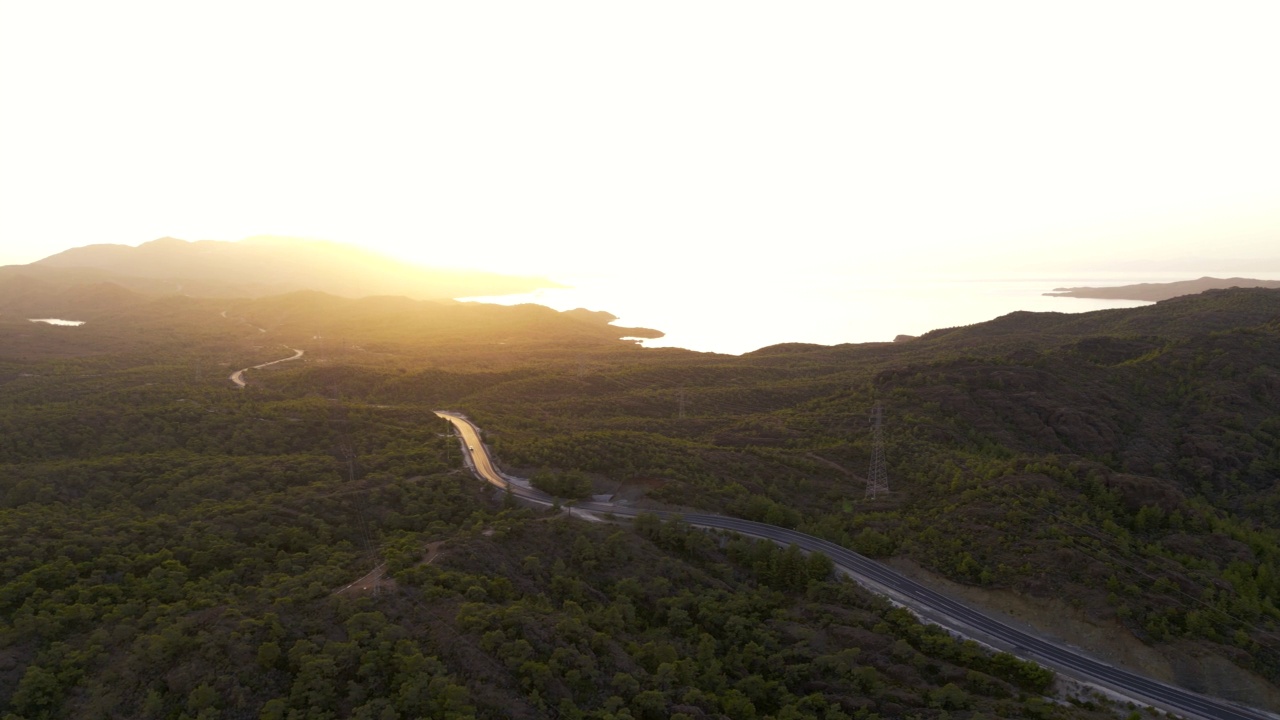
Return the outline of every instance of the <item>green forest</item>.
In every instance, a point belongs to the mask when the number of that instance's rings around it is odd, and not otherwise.
[[[467,473],[460,444],[435,409],[467,413],[502,466],[565,500],[603,494],[651,509],[713,511],[801,530],[990,596],[1063,601],[1074,611],[1170,662],[1168,681],[1278,711],[1280,699],[1280,290],[1213,291],[1140,308],[1069,315],[1021,313],[900,342],[834,346],[780,345],[737,356],[637,347],[597,314],[384,298],[349,300],[309,293],[236,301],[175,298],[84,303],[82,327],[51,327],[0,314],[0,649],[0,718],[1057,718],[1124,717],[1139,709],[1077,691],[1043,668],[953,637],[836,575],[825,556],[643,516],[634,523],[588,523],[557,510],[522,507]],[[891,495],[865,499],[873,404],[883,406]],[[227,380],[232,371],[289,356],[303,348],[303,358],[248,372],[244,390]],[[1195,675],[1181,657],[1213,658],[1217,675]]]

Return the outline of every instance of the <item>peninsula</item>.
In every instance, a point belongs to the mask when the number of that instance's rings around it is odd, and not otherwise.
[[[1057,297],[1159,301],[1181,296],[1196,294],[1213,289],[1225,289],[1234,287],[1249,288],[1257,287],[1274,289],[1280,287],[1280,280],[1265,280],[1235,277],[1223,279],[1205,276],[1198,279],[1165,283],[1145,283],[1111,287],[1089,287],[1057,288],[1042,295]]]

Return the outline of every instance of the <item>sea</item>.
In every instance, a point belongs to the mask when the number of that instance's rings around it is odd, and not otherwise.
[[[1142,301],[1050,297],[1043,294],[1065,287],[1096,287],[1189,280],[1204,276],[1232,277],[1240,274],[1209,271],[1197,274],[1136,274],[1104,273],[966,278],[949,277],[821,276],[752,282],[737,278],[699,278],[697,283],[651,277],[587,278],[563,281],[568,287],[538,290],[526,294],[458,299],[507,305],[534,303],[562,311],[578,308],[608,312],[618,317],[614,324],[625,328],[642,327],[663,331],[661,339],[636,339],[645,347],[679,347],[693,350],[737,355],[780,343],[811,343],[825,345],[892,341],[900,335],[916,336],[931,330],[976,324],[1017,311],[1072,313],[1149,305]],[[1250,273],[1251,278],[1278,280],[1280,273]]]

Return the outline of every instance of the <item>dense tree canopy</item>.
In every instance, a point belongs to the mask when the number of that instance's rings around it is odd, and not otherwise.
[[[566,498],[605,493],[643,506],[703,508],[803,530],[876,557],[902,557],[958,583],[1039,598],[1054,596],[1156,648],[1215,654],[1241,668],[1234,689],[1259,705],[1280,670],[1280,484],[1280,324],[1280,292],[1230,291],[1129,311],[1058,317],[1019,314],[902,343],[836,347],[786,346],[735,357],[639,348],[539,313],[481,318],[474,334],[455,316],[433,327],[421,307],[401,323],[391,302],[312,315],[297,297],[239,304],[224,319],[200,300],[128,309],[75,337],[0,321],[0,646],[0,716],[18,718],[800,717],[1111,716],[1091,699],[1046,703],[1052,677],[1035,666],[957,640],[833,576],[828,558],[643,517],[632,526],[583,523],[519,508],[464,473],[459,446],[433,408],[468,411],[505,467]],[[870,447],[866,413],[877,399],[886,406],[890,499],[862,498]],[[286,344],[307,345],[305,360],[252,372],[243,392],[225,381],[231,370],[283,357]]]

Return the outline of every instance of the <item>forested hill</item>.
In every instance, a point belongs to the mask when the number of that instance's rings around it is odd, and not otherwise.
[[[942,347],[960,344],[992,344],[1006,337],[1040,345],[1054,343],[1056,339],[1077,339],[1096,336],[1127,337],[1145,335],[1179,338],[1257,326],[1277,319],[1277,290],[1257,288],[1224,290],[1209,290],[1200,294],[1181,296],[1139,308],[1105,310],[1079,314],[1015,312],[992,321],[962,328],[936,330],[924,335],[924,339],[940,341]]]
[[[529,292],[538,288],[558,286],[547,279],[430,267],[403,262],[354,246],[334,242],[263,236],[232,242],[208,240],[192,242],[166,237],[136,246],[97,244],[70,249],[27,265],[0,267],[0,284],[18,277],[50,284],[64,290],[75,285],[111,283],[145,295],[181,294],[198,297],[255,298],[302,290],[314,290],[351,298],[375,295],[403,295],[417,299],[444,299]]]
[[[1280,485],[1280,290],[1227,290],[1126,310],[1073,315],[1020,313],[895,344],[771,347],[739,357],[634,346],[603,315],[379,298],[352,300],[308,292],[233,301],[138,296],[106,286],[65,303],[85,315],[33,314],[1,282],[0,405],[0,679],[0,713],[21,717],[635,717],[1115,717],[1100,697],[1066,695],[1036,668],[945,638],[782,548],[711,538],[678,525],[594,526],[512,507],[461,472],[459,449],[432,409],[467,411],[505,467],[567,494],[608,493],[642,506],[710,509],[805,530],[886,560],[1056,635],[1116,662],[1198,690],[1280,710]],[[868,412],[883,404],[891,495],[867,500],[863,478],[871,455]],[[287,356],[303,348],[302,359],[248,372],[244,391],[226,380],[231,371]],[[89,321],[80,327],[51,327],[26,320],[49,315]]]
[[[1201,688],[1252,687],[1276,705],[1275,678],[1280,675],[1280,529],[1280,415],[1280,290],[1238,289],[1180,298],[1147,307],[1072,315],[1019,313],[970,327],[937,331],[905,343],[768,349],[734,360],[651,359],[648,364],[596,369],[586,377],[521,378],[488,387],[465,402],[483,426],[492,428],[497,451],[517,467],[577,468],[612,478],[628,478],[652,500],[724,510],[754,519],[794,525],[878,556],[906,558],[954,581],[1050,603],[1064,597],[1085,622],[1119,630],[1157,650],[1167,676]],[[892,500],[869,502],[860,497],[870,453],[867,414],[875,399],[886,406]],[[1208,657],[1219,657],[1249,671],[1240,677],[1218,675]]]

